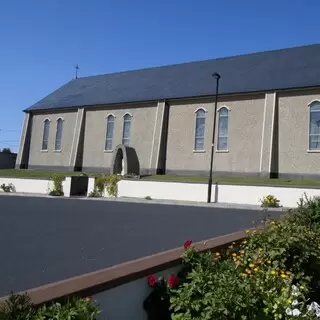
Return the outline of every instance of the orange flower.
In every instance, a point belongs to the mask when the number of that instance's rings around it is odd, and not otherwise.
[[[216,256],[220,256],[220,253],[218,252],[215,253]]]
[[[232,253],[233,258],[234,257],[237,257],[237,254],[236,253]]]
[[[241,273],[240,276],[241,277],[245,277],[248,276],[244,273]]]

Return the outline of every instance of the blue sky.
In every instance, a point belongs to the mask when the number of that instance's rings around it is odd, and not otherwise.
[[[70,80],[74,75],[74,66],[78,63],[80,67],[79,75],[84,76],[199,60],[316,43],[320,43],[319,20],[320,0],[264,0],[196,0],[58,0],[11,0],[1,1],[0,8],[0,111],[0,148],[7,147],[17,151],[23,117],[22,109],[26,108]]]

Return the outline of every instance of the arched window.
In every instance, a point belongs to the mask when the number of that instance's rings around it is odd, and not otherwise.
[[[205,110],[203,109],[198,109],[196,112],[196,120],[195,139],[194,150],[197,151],[204,151],[204,146],[205,126]]]
[[[315,101],[310,104],[310,108],[309,112],[310,112],[309,133],[309,149],[312,150],[320,150],[320,101]]]
[[[55,151],[61,151],[62,132],[63,130],[63,119],[59,118],[57,121],[56,133],[55,144]]]
[[[106,133],[105,150],[108,151],[112,150],[113,146],[113,142],[114,128],[114,117],[113,115],[109,115],[107,118]]]
[[[130,136],[131,124],[131,120],[132,116],[128,113],[124,115],[123,131],[122,144],[126,146],[129,146],[130,142]]]
[[[50,120],[48,119],[47,118],[44,122],[43,132],[42,149],[42,150],[47,151],[48,149],[49,136],[50,130]]]
[[[224,107],[222,107],[218,112],[219,116],[218,117],[219,121],[218,128],[218,135],[217,150],[223,151],[227,151],[228,149],[228,118],[229,112],[228,108]]]

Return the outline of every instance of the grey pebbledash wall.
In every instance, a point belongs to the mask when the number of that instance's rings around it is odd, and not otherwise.
[[[16,153],[6,153],[0,152],[0,169],[14,169],[15,167],[17,155]]]

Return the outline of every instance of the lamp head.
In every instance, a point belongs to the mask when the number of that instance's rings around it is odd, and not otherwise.
[[[217,80],[221,78],[220,74],[216,72],[211,75]]]

